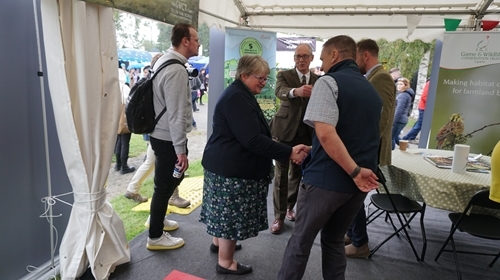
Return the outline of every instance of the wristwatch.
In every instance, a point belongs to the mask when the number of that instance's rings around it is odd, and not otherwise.
[[[361,169],[359,166],[356,166],[354,170],[348,175],[352,178],[354,178],[360,173]]]

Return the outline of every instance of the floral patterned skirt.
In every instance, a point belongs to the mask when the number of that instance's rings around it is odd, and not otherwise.
[[[207,225],[207,233],[215,237],[231,240],[243,240],[252,237],[257,236],[260,231],[268,229],[267,208],[267,198],[270,178],[258,180],[253,180],[234,178],[229,178],[215,174],[205,170],[204,175],[203,200],[201,212],[199,221]]]

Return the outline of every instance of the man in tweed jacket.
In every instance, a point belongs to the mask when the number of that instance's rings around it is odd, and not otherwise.
[[[314,57],[311,46],[307,44],[299,44],[296,49],[294,56],[295,68],[290,70],[278,72],[275,95],[281,100],[280,108],[273,118],[270,125],[272,135],[275,140],[286,144],[292,146],[299,144],[311,145],[311,128],[303,123],[303,119],[312,89],[312,85],[316,82],[318,76],[310,71],[309,67]],[[274,234],[280,234],[283,229],[283,225],[285,217],[291,221],[295,221],[295,214],[293,210],[297,199],[298,188],[302,175],[301,167],[289,161],[281,162],[276,161],[274,183],[273,199],[275,220],[271,226],[271,232]]]
[[[366,39],[357,43],[357,57],[356,61],[362,74],[365,74],[367,79],[373,86],[382,100],[383,104],[379,127],[380,135],[379,166],[391,165],[391,154],[392,150],[391,143],[391,136],[395,107],[396,89],[392,77],[383,67],[378,60],[378,53],[379,49],[377,44],[374,40]],[[368,245],[368,237],[366,227],[366,214],[363,206],[358,212],[349,229],[345,240],[346,246],[345,248],[347,257],[367,257],[370,253]]]

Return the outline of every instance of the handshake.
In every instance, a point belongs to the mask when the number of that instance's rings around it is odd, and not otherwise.
[[[298,144],[300,145],[297,145],[292,148],[292,152],[290,156],[290,160],[295,164],[300,165],[302,162],[310,152],[311,151],[311,147],[303,144]]]

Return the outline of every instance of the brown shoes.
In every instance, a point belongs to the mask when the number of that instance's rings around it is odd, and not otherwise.
[[[288,219],[290,221],[295,221],[295,214],[293,210],[294,209],[287,209],[286,216],[285,215],[286,219]]]
[[[271,226],[271,233],[275,234],[279,234],[281,233],[283,229],[284,221],[279,219],[276,219]]]
[[[179,196],[172,196],[169,200],[168,204],[171,206],[174,206],[180,208],[186,208],[191,205],[190,201],[183,198]]]
[[[345,251],[346,257],[353,258],[365,258],[369,256],[370,255],[370,251],[368,245],[368,243],[366,243],[359,247],[356,247],[352,244],[346,245],[345,247]]]
[[[170,206],[174,206],[180,208],[187,208],[191,203],[190,201],[180,197],[178,187],[177,187],[170,198],[168,203]],[[186,177],[186,174],[185,175]]]
[[[132,193],[128,191],[125,192],[124,197],[128,198],[129,199],[133,200],[138,203],[142,203],[148,201],[148,198],[144,197],[143,197],[138,193]]]
[[[352,241],[350,237],[346,234],[344,236],[344,245],[348,245],[352,243]]]

